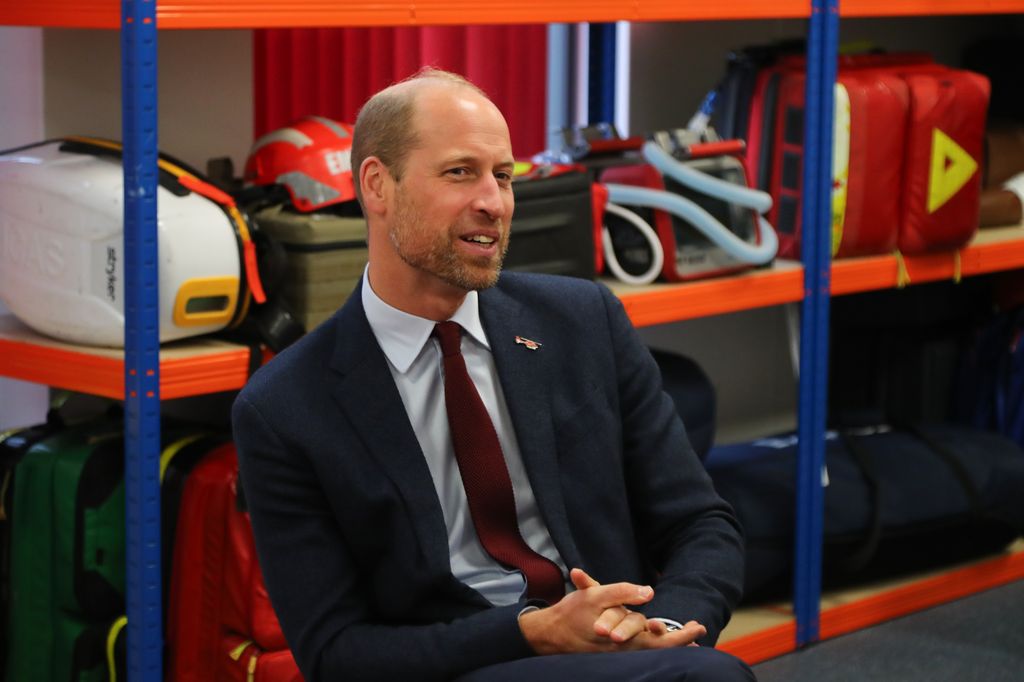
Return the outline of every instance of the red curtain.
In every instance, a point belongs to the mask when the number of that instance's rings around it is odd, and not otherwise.
[[[360,106],[371,94],[427,65],[461,73],[485,91],[502,110],[510,126],[514,152],[521,159],[545,148],[546,27],[542,25],[476,26],[381,28],[275,29],[254,31],[254,128],[257,136],[285,125],[299,116],[314,114],[352,123]]]

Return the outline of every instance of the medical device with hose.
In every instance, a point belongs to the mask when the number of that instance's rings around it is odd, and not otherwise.
[[[767,193],[749,188],[740,158],[744,148],[741,141],[718,141],[711,131],[678,130],[657,133],[641,146],[642,162],[610,167],[602,171],[599,179],[608,191],[603,242],[609,270],[621,280],[631,283],[651,283],[660,273],[666,281],[679,281],[719,275],[768,263],[777,255],[778,236],[762,215],[771,208],[772,200]],[[622,229],[625,223],[633,229]]]

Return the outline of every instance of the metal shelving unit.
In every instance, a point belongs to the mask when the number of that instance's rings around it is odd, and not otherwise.
[[[414,25],[482,23],[660,21],[781,18],[809,18],[809,33],[804,184],[806,227],[804,266],[790,262],[735,277],[688,284],[616,289],[635,324],[645,325],[799,301],[803,304],[800,401],[800,484],[794,644],[800,645],[820,638],[820,570],[824,407],[826,403],[828,308],[830,295],[897,286],[896,259],[885,256],[829,263],[831,113],[839,14],[838,0],[740,1],[715,5],[695,0],[636,0],[628,5],[610,0],[503,0],[496,4],[454,0],[399,1],[271,0],[0,0],[0,24],[118,29],[121,35],[125,178],[126,306],[126,347],[123,355],[77,348],[37,338],[10,321],[0,320],[0,374],[121,398],[126,404],[126,487],[127,491],[129,672],[131,680],[162,679],[159,476],[160,399],[237,388],[244,383],[249,363],[249,349],[237,346],[184,345],[162,351],[158,343],[156,248],[157,67],[156,49],[158,29]],[[961,251],[957,265],[947,254],[906,259],[911,282],[1024,267],[1024,232],[977,242]],[[1022,0],[846,0],[842,15],[855,17],[1021,12]],[[843,619],[853,616],[829,613],[828,636],[844,629]],[[981,580],[995,580],[1024,571],[1024,561],[1017,561],[1009,573],[997,571]]]
[[[123,0],[121,26],[124,194],[125,282],[125,397],[126,597],[128,638],[127,669],[130,680],[161,680],[163,652],[160,516],[160,343],[159,339],[157,221],[158,156],[156,3],[148,0]]]
[[[832,161],[834,92],[838,46],[838,0],[813,0],[808,33],[802,209],[806,227],[801,245],[804,268],[804,293],[802,301],[798,422],[796,541],[794,568],[794,599],[796,618],[796,645],[801,646],[819,639],[824,499],[823,478],[827,395],[830,282]]]

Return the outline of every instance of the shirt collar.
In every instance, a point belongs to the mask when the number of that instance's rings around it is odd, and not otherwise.
[[[404,312],[383,301],[373,290],[370,284],[367,267],[363,274],[362,302],[368,322],[383,352],[398,372],[404,374],[420,354],[434,329],[434,321]],[[490,351],[490,346],[480,319],[478,291],[470,291],[460,306],[450,319],[456,322],[476,341]]]

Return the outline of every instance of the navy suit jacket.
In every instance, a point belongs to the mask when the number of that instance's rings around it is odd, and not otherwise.
[[[368,324],[358,290],[336,314],[256,373],[235,402],[232,419],[242,478],[267,588],[287,639],[307,680],[403,679],[442,680],[490,664],[533,655],[517,625],[522,604],[493,608],[481,595],[452,576],[442,510],[425,461],[382,352]],[[702,644],[713,644],[739,598],[742,581],[742,539],[731,509],[719,498],[690,445],[670,398],[662,392],[659,370],[616,299],[604,286],[581,279],[504,273],[496,287],[480,292],[480,310],[530,481],[554,543],[568,567],[581,567],[602,583],[624,581],[655,586],[655,599],[640,609],[649,615],[702,622],[709,631]],[[516,335],[542,343],[536,351],[514,342]]]

